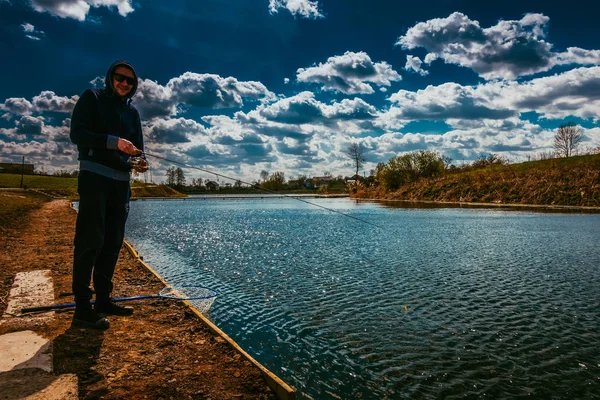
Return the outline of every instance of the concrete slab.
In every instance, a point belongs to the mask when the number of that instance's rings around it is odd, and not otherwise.
[[[18,369],[37,368],[51,373],[53,369],[52,358],[52,342],[40,336],[32,331],[21,331],[7,334],[0,336],[0,353],[2,356],[0,359],[0,372],[12,371]]]
[[[32,400],[78,400],[78,380],[76,375],[68,374],[57,376],[52,374],[53,367],[52,356],[52,342],[42,337],[30,330],[24,330],[0,336],[0,399],[7,400],[25,399]],[[21,315],[20,310],[23,308],[50,305],[54,304],[54,294],[53,283],[49,269],[29,272],[18,273],[10,292],[8,306],[0,321],[4,325],[9,324],[11,328],[35,327],[47,322],[54,316],[54,312]]]
[[[26,314],[21,316],[20,310],[28,307],[45,306],[54,304],[54,294],[53,283],[50,270],[37,270],[33,271],[17,273],[9,295],[7,308],[0,321],[0,324],[4,325],[8,324],[17,326],[21,329],[33,328],[49,321],[54,316],[54,312]]]

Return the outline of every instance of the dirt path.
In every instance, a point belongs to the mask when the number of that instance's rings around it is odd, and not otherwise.
[[[56,374],[73,373],[79,377],[79,398],[92,399],[275,399],[257,367],[244,359],[219,337],[206,328],[199,319],[182,304],[157,300],[145,300],[129,304],[135,307],[134,317],[110,317],[111,328],[104,332],[70,328],[72,311],[57,312],[53,322],[35,330],[43,336],[54,340],[54,369]],[[56,303],[72,302],[72,297],[60,297],[61,293],[70,292],[73,236],[76,214],[65,200],[39,201],[39,205],[25,216],[21,212],[3,217],[0,221],[0,313],[7,307],[5,301],[16,272],[50,268],[54,281]],[[157,293],[163,285],[126,252],[122,250],[115,278],[115,297]],[[2,200],[19,202],[20,198],[4,194]],[[16,330],[0,326],[0,334]],[[27,192],[20,192],[14,196],[36,196]]]

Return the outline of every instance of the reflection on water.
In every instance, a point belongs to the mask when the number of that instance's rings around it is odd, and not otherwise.
[[[600,215],[514,212],[497,209],[436,208],[394,208],[346,199],[310,199],[319,204],[370,221],[381,229],[292,199],[151,201],[132,203],[127,238],[168,281],[203,284],[218,289],[221,294],[211,309],[211,318],[251,354],[298,390],[298,398],[331,399],[510,397],[533,395],[540,398],[593,398],[600,393],[600,290],[600,255],[596,244],[600,242]]]

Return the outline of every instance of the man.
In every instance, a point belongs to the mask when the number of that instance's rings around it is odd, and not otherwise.
[[[138,84],[137,76],[133,67],[126,61],[117,61],[109,68],[105,81],[105,89],[87,89],[77,102],[72,115],[70,137],[79,151],[80,171],[78,179],[79,207],[76,226],[72,284],[76,307],[73,319],[73,325],[96,329],[107,329],[110,325],[108,320],[101,315],[132,315],[132,307],[124,307],[112,302],[110,297],[113,287],[112,278],[124,237],[124,229],[129,209],[130,187],[130,173],[132,169],[138,172],[145,172],[148,168],[147,162],[141,157],[132,162],[130,156],[142,155],[143,139],[139,113],[131,103],[131,97],[135,94]],[[92,275],[96,298],[93,309],[91,305],[92,292],[89,287]]]

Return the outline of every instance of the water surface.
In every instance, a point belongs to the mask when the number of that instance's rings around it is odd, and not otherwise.
[[[311,199],[307,200],[371,222],[366,224],[290,198],[210,199],[176,201],[132,201],[127,238],[151,266],[169,281],[199,283],[218,289],[221,293],[210,310],[211,319],[255,358],[298,390],[298,398],[343,399],[510,397],[531,395],[542,398],[600,398],[600,251],[600,214],[549,214],[488,209],[401,209],[343,199]]]

